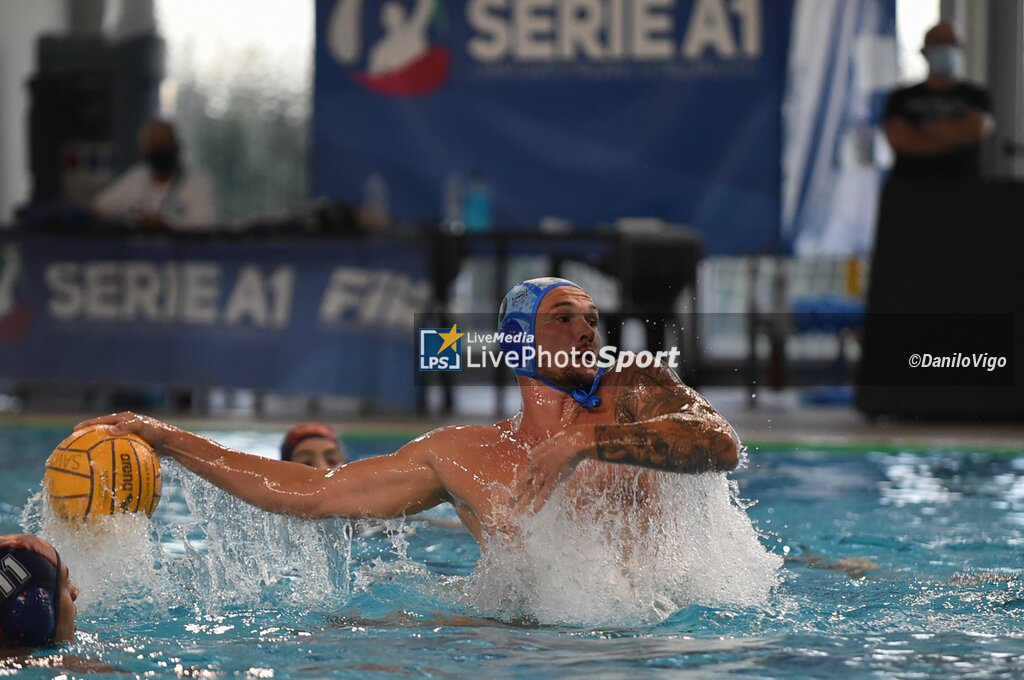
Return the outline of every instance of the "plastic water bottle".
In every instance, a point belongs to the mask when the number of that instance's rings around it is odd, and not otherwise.
[[[363,205],[366,211],[382,222],[386,222],[390,216],[389,201],[389,188],[381,172],[372,172],[366,180],[363,187]]]
[[[471,176],[464,201],[462,218],[467,232],[484,232],[492,229],[492,207],[490,190],[484,175],[477,170]]]
[[[460,234],[465,231],[465,225],[463,219],[463,191],[461,178],[457,172],[451,171],[445,177],[442,189],[442,208],[441,229],[447,233]]]

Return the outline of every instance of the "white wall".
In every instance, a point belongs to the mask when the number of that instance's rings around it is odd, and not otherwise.
[[[28,82],[35,69],[35,46],[37,38],[42,34],[61,32],[67,28],[67,4],[65,0],[0,0],[0,225],[10,224],[13,210],[28,198],[31,188],[29,165],[28,115],[30,100]]]

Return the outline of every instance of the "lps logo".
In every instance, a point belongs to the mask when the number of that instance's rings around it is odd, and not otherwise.
[[[450,330],[429,328],[419,328],[419,371],[456,371],[461,370],[461,344],[460,340],[466,333],[458,331],[457,326],[453,325]]]
[[[328,19],[326,42],[330,54],[342,65],[350,68],[349,75],[366,89],[379,94],[401,97],[425,95],[439,88],[448,76],[451,60],[449,50],[437,44],[430,44],[430,26],[445,21],[445,0],[386,0],[382,3],[374,2],[373,6],[380,9],[364,26],[364,0],[337,0]],[[363,38],[371,38],[365,59],[363,53]],[[356,68],[365,62],[364,69]]]

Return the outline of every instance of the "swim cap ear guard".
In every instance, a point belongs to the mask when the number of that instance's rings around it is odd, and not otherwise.
[[[536,318],[538,309],[545,295],[556,287],[569,286],[580,288],[577,284],[565,279],[554,277],[542,277],[519,282],[510,289],[502,301],[499,309],[498,330],[501,335],[499,347],[503,353],[516,355],[514,374],[534,378],[555,389],[569,394],[584,407],[595,407],[601,402],[596,395],[604,369],[599,370],[589,391],[578,388],[571,390],[555,385],[539,375],[536,368],[536,356],[527,356],[524,350],[528,347],[535,349]]]
[[[520,375],[528,375],[528,373],[523,373],[522,360],[524,349],[532,344],[526,341],[525,337],[531,333],[529,320],[519,313],[513,313],[504,320],[499,329],[500,336],[499,349],[506,354],[514,354],[518,359],[519,367],[513,368],[513,372]],[[531,367],[533,362],[529,361]]]
[[[30,549],[6,547],[0,549],[0,646],[36,647],[54,645],[60,604],[60,560],[58,556],[56,565],[44,556]]]

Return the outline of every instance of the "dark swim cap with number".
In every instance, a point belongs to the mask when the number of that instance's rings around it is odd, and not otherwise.
[[[27,548],[6,546],[0,548],[0,646],[21,647],[36,647],[54,644],[60,604],[60,559],[58,555],[56,564],[36,551]]]
[[[535,349],[536,317],[541,303],[546,294],[556,287],[569,286],[583,290],[579,285],[569,280],[555,277],[543,277],[523,281],[514,285],[505,296],[499,308],[498,330],[502,337],[499,347],[506,354],[510,353],[515,355],[516,367],[512,369],[515,374],[536,379],[555,389],[569,394],[584,407],[594,407],[600,403],[600,398],[595,395],[605,368],[600,368],[589,391],[578,388],[569,390],[554,384],[539,375],[536,365],[536,359],[524,358],[524,350],[527,346]]]

